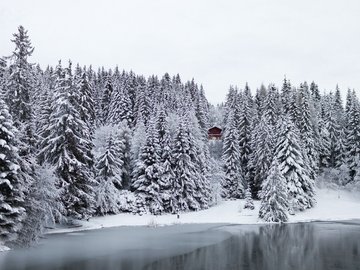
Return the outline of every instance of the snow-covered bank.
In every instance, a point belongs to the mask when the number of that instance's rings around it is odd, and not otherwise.
[[[8,251],[11,249],[8,247],[0,244],[0,252]]]
[[[61,233],[121,226],[143,226],[166,225],[170,225],[182,223],[219,223],[242,224],[258,224],[264,222],[258,219],[258,212],[260,205],[259,201],[254,202],[255,206],[255,210],[243,209],[244,200],[238,200],[234,201],[224,201],[217,205],[208,209],[196,212],[192,212],[180,214],[179,220],[176,215],[167,214],[167,215],[156,216],[148,214],[142,216],[130,214],[121,214],[110,216],[92,218],[88,221],[80,221],[81,227],[73,228],[58,228],[50,231],[47,233]],[[360,198],[355,194],[345,191],[341,191],[329,189],[318,189],[316,197],[317,201],[315,208],[302,212],[297,213],[293,216],[289,216],[289,222],[305,222],[317,220],[329,221],[355,219],[360,219]]]

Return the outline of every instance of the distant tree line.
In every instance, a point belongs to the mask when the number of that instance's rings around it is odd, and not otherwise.
[[[334,92],[321,94],[316,83],[312,82],[309,87],[308,82],[301,83],[299,87],[293,87],[288,79],[284,79],[284,83],[280,89],[273,84],[266,87],[262,85],[253,97],[247,84],[242,91],[235,87],[230,87],[225,105],[223,151],[225,178],[222,185],[224,198],[244,198],[246,189],[251,191],[252,198],[262,200],[259,216],[269,221],[286,221],[288,212],[292,214],[315,206],[315,181],[319,175],[323,175],[334,180],[340,185],[350,185],[359,183],[360,167],[360,105],[354,90],[348,90],[345,107],[338,86]]]

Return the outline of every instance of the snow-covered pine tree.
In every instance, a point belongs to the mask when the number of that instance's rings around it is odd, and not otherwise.
[[[298,103],[298,92],[296,88],[293,88],[291,92],[289,112],[287,114],[290,118],[290,119],[297,127],[297,122],[299,118],[300,113]]]
[[[97,183],[96,190],[96,209],[97,213],[101,215],[110,214],[114,214],[119,212],[119,190],[122,186],[122,174],[123,160],[121,156],[122,152],[121,145],[117,139],[117,135],[110,134],[107,139],[104,153],[97,159],[95,167],[96,169],[96,179]]]
[[[149,94],[151,104],[150,107],[152,108],[158,103],[157,96],[159,94],[160,90],[160,83],[158,77],[154,75],[153,75],[149,77],[147,81],[147,90]]]
[[[285,114],[289,113],[291,106],[291,102],[292,90],[291,86],[290,81],[285,78],[284,79],[283,85],[281,91],[281,96],[282,110],[284,114]]]
[[[172,209],[173,213],[178,213],[179,211],[198,210],[203,207],[207,207],[206,201],[203,201],[204,191],[201,190],[204,186],[203,180],[201,160],[199,160],[199,149],[195,138],[190,130],[188,114],[182,117],[182,118],[178,127],[176,135],[174,139],[174,144],[172,154],[173,162],[174,166],[173,169],[175,176],[171,192],[172,196],[171,201]]]
[[[131,140],[131,147],[130,151],[131,161],[131,167],[134,168],[139,160],[142,147],[145,145],[146,141],[146,128],[145,124],[141,121],[138,121],[134,129],[133,134]]]
[[[196,112],[196,116],[198,120],[201,130],[203,130],[205,133],[209,127],[209,106],[205,96],[204,90],[202,85],[201,84],[199,91],[199,96],[198,100],[196,105],[195,103],[196,109],[195,107]]]
[[[280,109],[279,103],[280,105],[280,103],[278,90],[274,84],[270,84],[268,88],[268,91],[267,96],[264,102],[263,114],[268,120],[269,125],[274,126],[272,127],[276,126],[279,115]]]
[[[18,176],[24,186],[22,187],[25,191],[26,200],[23,206],[28,215],[23,225],[26,231],[27,225],[32,226],[33,224],[26,224],[29,219],[41,221],[37,215],[32,215],[35,207],[31,202],[35,200],[36,193],[32,193],[33,187],[38,187],[39,175],[37,175],[39,168],[37,168],[35,158],[34,158],[37,142],[37,134],[35,134],[35,107],[36,109],[40,89],[36,89],[35,86],[40,87],[41,83],[36,81],[42,73],[38,68],[36,69],[28,62],[28,58],[32,55],[34,49],[31,44],[27,31],[20,25],[17,32],[14,36],[15,50],[10,58],[9,74],[4,96],[10,110],[14,124],[18,131],[19,166]]]
[[[74,218],[88,218],[94,213],[94,185],[95,183],[92,169],[93,163],[93,158],[91,152],[92,145],[89,134],[88,126],[82,121],[78,110],[79,106],[77,103],[79,94],[73,84],[73,80],[71,72],[71,63],[64,72],[60,62],[56,69],[57,78],[55,85],[55,97],[50,118],[49,123],[44,134],[48,135],[41,140],[40,160],[44,160],[55,166],[56,173],[58,177],[57,187],[62,189],[61,198],[67,212],[67,215]]]
[[[132,124],[133,119],[132,104],[130,99],[129,94],[126,90],[127,89],[122,88],[113,93],[113,97],[109,106],[109,110],[107,123],[109,124],[116,125],[122,123],[120,122],[126,121],[128,125]]]
[[[122,188],[127,190],[130,189],[131,183],[131,168],[132,170],[131,163],[131,150],[132,132],[127,123],[127,121],[122,121],[117,127],[116,138],[120,146],[119,152],[118,154],[121,158],[123,164],[122,169],[121,177],[122,179]]]
[[[345,148],[345,157],[347,166],[350,172],[350,179],[353,180],[357,172],[358,167],[357,161],[359,160],[360,152],[360,106],[359,101],[354,93],[352,93],[351,105],[346,114],[346,128],[345,133],[346,137]]]
[[[257,89],[254,99],[254,106],[257,112],[257,120],[260,119],[263,114],[264,103],[266,99],[267,95],[267,91],[266,87],[262,84],[259,89]]]
[[[280,122],[277,135],[277,143],[275,148],[274,159],[277,159],[279,169],[281,173],[285,178],[288,191],[291,210],[302,210],[313,207],[315,204],[315,187],[314,180],[309,175],[308,169],[309,165],[305,163],[309,161],[305,159],[301,147],[300,140],[297,134],[299,133],[295,126],[286,115]]]
[[[142,200],[145,204],[149,211],[154,214],[160,214],[164,212],[162,197],[162,185],[160,177],[162,173],[162,168],[160,164],[159,147],[158,135],[155,127],[155,123],[154,119],[150,119],[150,122],[146,132],[146,140],[145,145],[141,148],[140,152],[140,156],[138,161],[135,165],[134,172],[134,177],[132,185],[132,189]]]
[[[246,190],[245,195],[245,202],[244,209],[248,209],[253,210],[255,209],[254,203],[252,197],[252,195],[250,187],[249,186]]]
[[[331,166],[330,158],[332,153],[331,148],[331,143],[329,130],[327,126],[326,127],[326,122],[321,116],[318,122],[318,133],[319,135],[317,139],[317,145],[316,145],[319,157],[319,166],[320,170],[321,170],[330,166]]]
[[[35,145],[36,143],[34,133],[34,114],[31,102],[34,95],[34,83],[35,78],[33,72],[33,66],[28,62],[28,58],[32,55],[34,49],[31,44],[31,42],[27,33],[23,26],[18,26],[18,32],[13,35],[14,39],[11,41],[15,43],[15,50],[10,58],[11,60],[9,69],[10,71],[7,84],[5,91],[5,100],[10,110],[10,114],[12,115],[15,127],[19,130],[20,152],[18,153],[22,156],[27,156],[35,150]]]
[[[138,78],[138,83],[136,91],[136,99],[134,117],[135,122],[134,123],[136,126],[137,121],[143,121],[146,126],[152,109],[151,107],[151,103],[148,91],[147,90],[147,83],[145,78],[141,76],[141,77]]]
[[[248,182],[252,182],[252,175],[251,168],[249,162],[250,156],[252,151],[251,146],[251,132],[253,117],[255,114],[254,110],[252,97],[249,89],[246,84],[245,90],[239,94],[240,105],[239,108],[239,117],[235,116],[238,121],[239,146],[241,167],[243,175],[244,181],[243,185],[246,186]]]
[[[281,169],[276,158],[272,162],[268,176],[262,184],[261,199],[261,204],[259,212],[259,218],[260,218],[267,222],[286,222],[288,219],[287,213],[289,205],[289,197],[288,193],[289,191],[286,185],[287,181],[282,174]]]
[[[312,82],[311,82],[310,86],[310,90],[311,96],[315,104],[314,103],[316,109],[317,106],[315,105],[317,104],[321,101],[321,97],[318,87],[318,86],[314,81]]]
[[[136,93],[136,91],[138,84],[138,77],[133,73],[135,72],[130,71],[127,75],[124,81],[123,88],[122,87],[123,91],[125,97],[129,99],[126,101],[130,103],[130,105],[127,113],[131,116],[127,119],[129,127],[132,128],[136,125],[135,116]],[[124,120],[123,118],[121,121]]]
[[[63,214],[64,210],[60,198],[60,193],[56,186],[56,178],[53,167],[43,163],[42,167],[38,166],[36,173],[37,178],[32,184],[29,189],[29,193],[26,199],[26,216],[23,222],[16,244],[21,247],[30,246],[38,242],[41,235],[45,233],[45,228],[53,225],[57,222],[62,222],[64,219]]]
[[[327,111],[326,128],[327,129],[329,136],[328,140],[329,146],[329,151],[328,162],[329,166],[334,168],[338,164],[342,162],[341,158],[344,146],[343,145],[343,139],[345,138],[341,138],[342,133],[342,129],[338,122],[336,118],[336,112],[329,108],[328,113]]]
[[[109,113],[111,107],[110,104],[112,99],[113,91],[114,91],[113,84],[111,76],[107,76],[106,79],[103,91],[102,90],[101,101],[101,119],[102,124],[104,124],[108,123]]]
[[[78,87],[77,91],[79,94],[79,102],[78,100],[79,108],[79,112],[81,120],[87,125],[91,136],[93,136],[95,129],[95,105],[93,97],[93,90],[87,76],[87,72],[85,68],[82,71],[79,66],[79,64],[76,69],[74,80],[75,87]]]
[[[20,230],[22,222],[25,216],[24,202],[25,198],[24,190],[25,184],[21,176],[19,176],[20,164],[21,163],[17,147],[17,139],[16,137],[17,131],[13,125],[12,118],[4,101],[0,99],[0,165],[0,244],[12,240],[16,239],[18,231]]]
[[[343,99],[342,101],[340,90],[338,85],[337,84],[334,96],[334,105],[333,103],[334,116],[336,120],[339,125],[344,122],[344,116]]]
[[[5,91],[5,87],[7,79],[7,64],[6,60],[2,57],[0,57],[0,94],[2,99]]]
[[[345,111],[345,116],[346,118],[348,114],[352,105],[352,102],[354,98],[355,93],[354,89],[352,92],[351,89],[348,89],[346,98]]]
[[[235,115],[235,107],[238,106],[238,101],[237,103],[238,97],[238,92],[236,87],[230,86],[229,90],[227,94],[225,103],[224,122],[224,126],[226,126],[228,116],[231,110]]]
[[[243,184],[244,182],[241,164],[240,160],[239,139],[235,120],[232,112],[230,111],[228,116],[227,123],[224,133],[223,144],[223,153],[222,158],[224,166],[224,170],[225,174],[224,181],[222,184],[222,190],[223,188],[222,196],[227,199],[234,199],[243,198],[245,192]]]
[[[266,116],[263,116],[258,125],[254,129],[252,133],[252,147],[253,151],[250,157],[250,166],[252,167],[254,178],[253,176],[253,181],[250,182],[251,191],[254,198],[259,198],[259,192],[261,189],[261,184],[267,177],[270,167],[274,153],[275,142],[274,127],[270,126]]]
[[[209,176],[210,166],[210,158],[209,143],[207,137],[206,130],[201,129],[198,119],[196,116],[196,112],[193,111],[188,114],[188,125],[190,133],[190,140],[194,143],[189,145],[192,147],[192,155],[193,161],[196,167],[196,171],[199,172],[197,182],[196,180],[197,196],[197,200],[200,204],[200,208],[207,208],[209,204],[210,194],[210,185],[209,181],[210,175]]]
[[[177,207],[170,204],[174,201],[170,199],[172,195],[171,190],[175,175],[173,169],[173,159],[172,155],[173,143],[173,139],[171,135],[167,117],[164,109],[161,107],[157,109],[156,120],[156,129],[158,133],[159,143],[159,149],[160,165],[162,168],[162,173],[160,177],[160,180],[163,185],[162,195],[163,197],[164,210],[167,212],[172,212]]]
[[[296,123],[299,129],[300,138],[304,149],[304,158],[308,159],[307,165],[309,166],[309,176],[314,180],[316,176],[318,169],[318,161],[319,161],[317,149],[315,145],[316,140],[317,132],[315,127],[317,126],[316,120],[316,116],[314,114],[314,110],[312,102],[310,96],[307,84],[301,84],[299,91],[299,104],[299,112],[300,112],[298,120]]]

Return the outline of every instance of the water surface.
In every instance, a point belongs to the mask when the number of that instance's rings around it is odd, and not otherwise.
[[[196,270],[233,270],[237,269],[252,270],[286,270],[309,269],[326,270],[339,269],[360,270],[360,221],[349,221],[347,222],[321,222],[277,225],[216,225],[212,224],[186,225],[178,225],[154,228],[144,227],[123,227],[48,236],[36,247],[31,249],[10,251],[0,254],[0,270],[23,270],[27,269],[42,270],[84,270],[93,270],[97,269],[106,270],[138,270],[142,269],[173,270],[177,269]]]

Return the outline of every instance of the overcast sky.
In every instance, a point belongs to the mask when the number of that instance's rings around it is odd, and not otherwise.
[[[214,103],[223,101],[230,84],[243,87],[247,81],[253,91],[262,83],[267,84],[273,82],[280,86],[285,74],[296,85],[305,80],[309,82],[315,80],[321,89],[333,90],[338,83],[344,94],[348,87],[355,88],[359,94],[360,84],[360,0],[300,0],[296,1],[280,0],[146,0],[111,1],[73,0],[52,1],[48,0],[0,0],[0,55],[9,55],[13,49],[10,39],[20,23],[27,29],[35,49],[31,61],[40,63],[43,67],[48,64],[55,65],[59,59],[68,60],[85,65],[112,67],[118,65],[120,69],[132,70],[138,74],[180,74],[183,81],[193,78],[204,86],[208,99]]]

